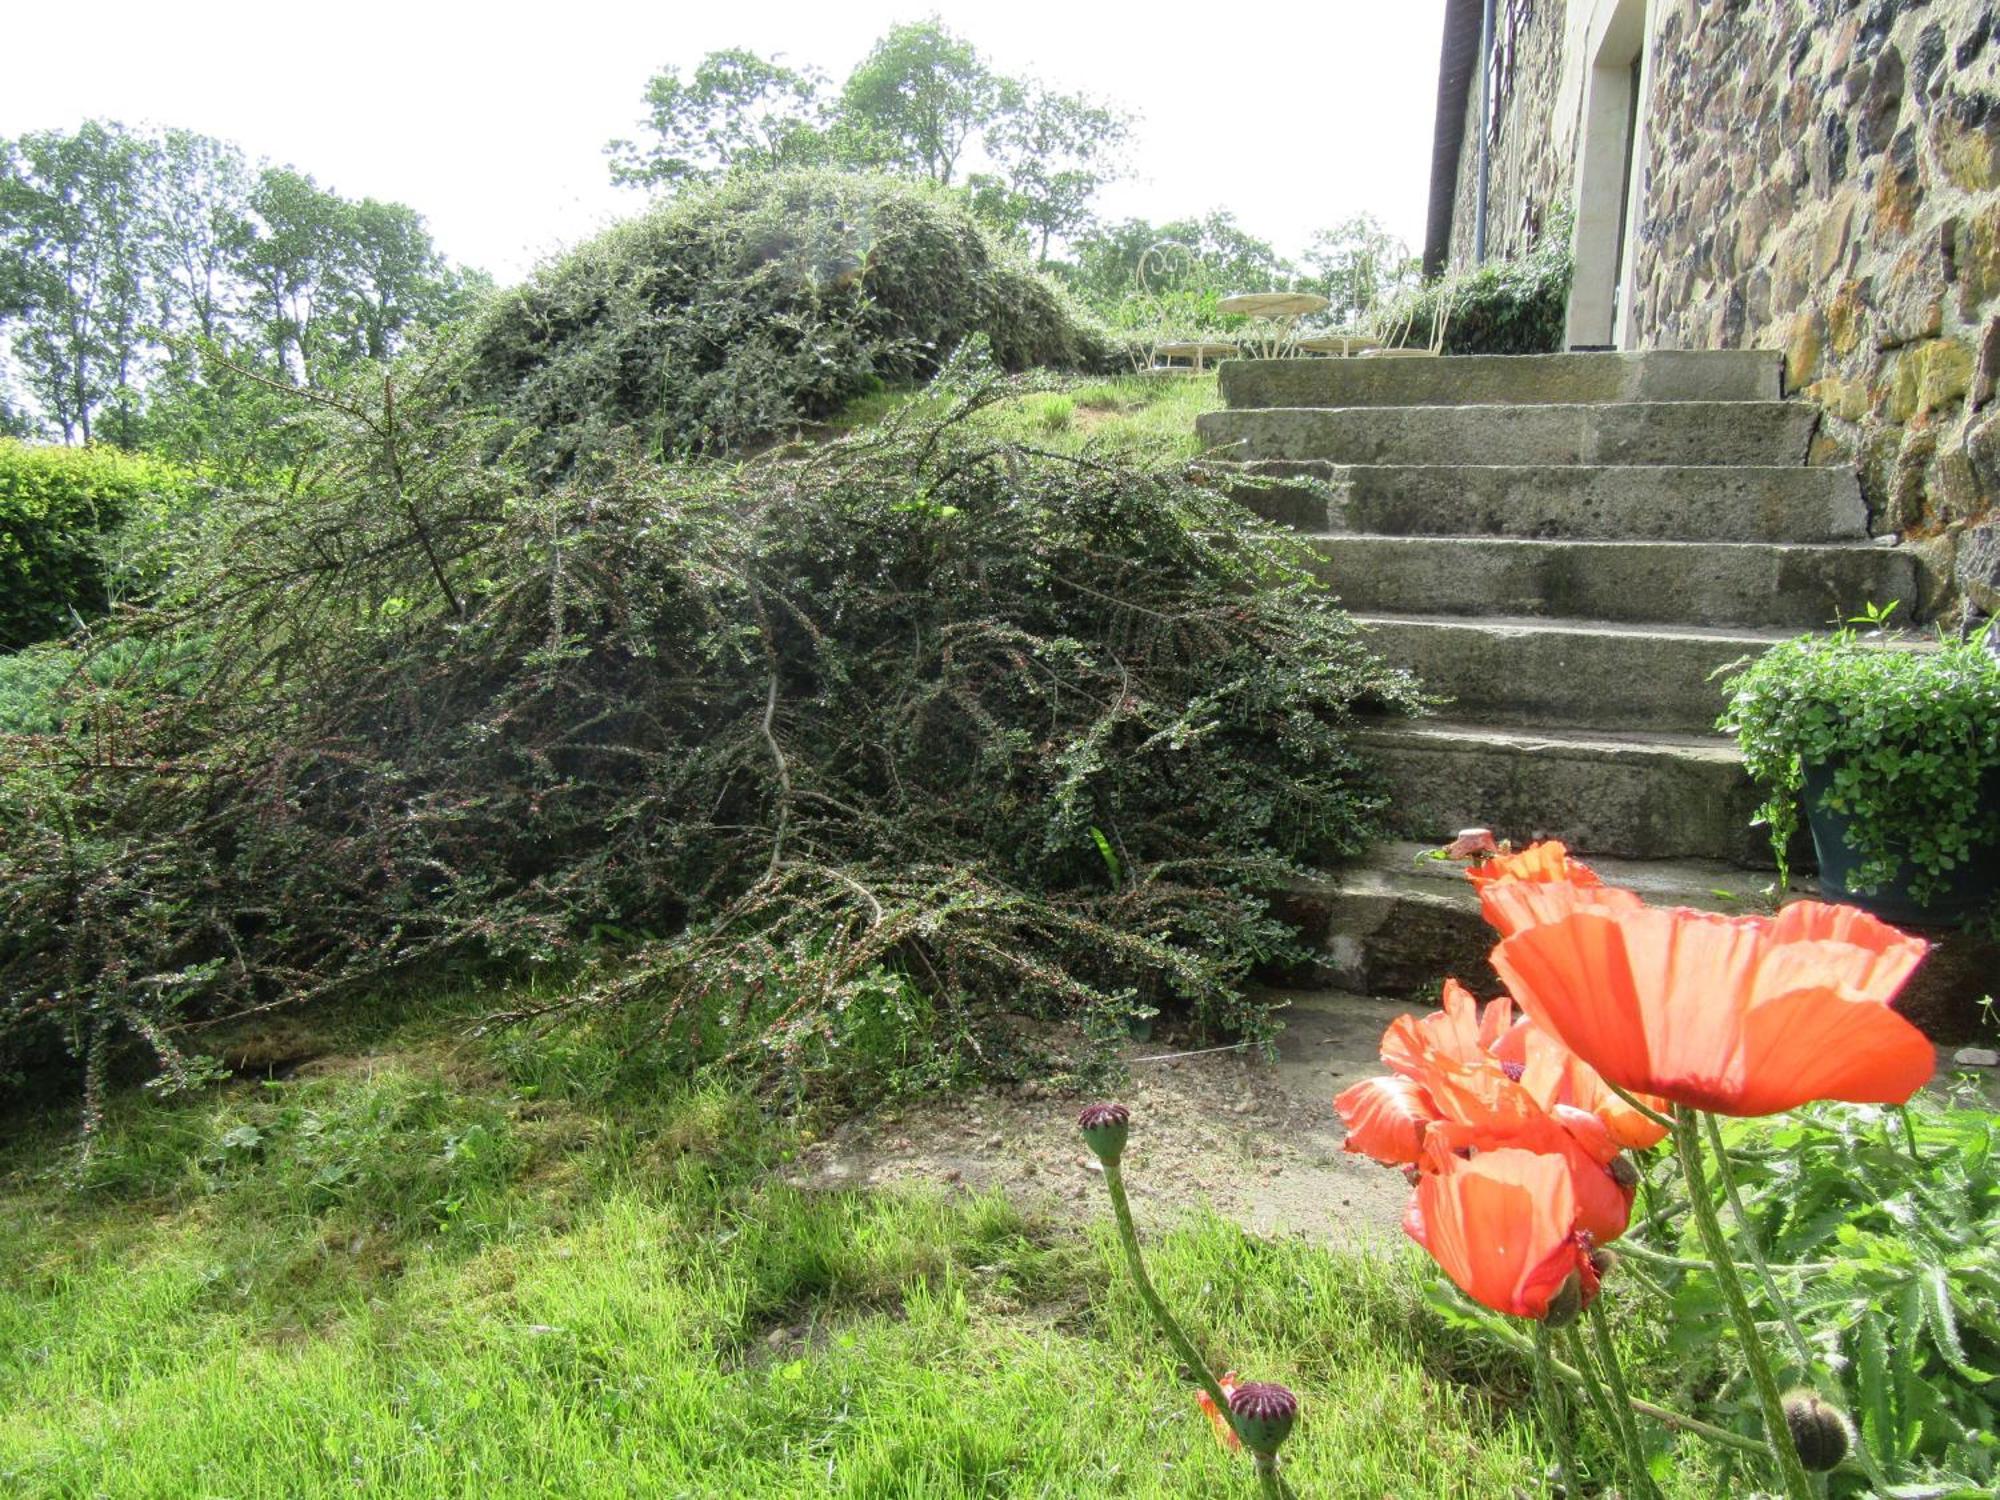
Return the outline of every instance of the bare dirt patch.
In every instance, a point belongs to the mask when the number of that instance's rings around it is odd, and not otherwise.
[[[1136,1042],[1125,1051],[1132,1077],[1114,1096],[1134,1112],[1124,1176],[1141,1224],[1161,1225],[1203,1203],[1258,1233],[1299,1234],[1327,1244],[1386,1250],[1402,1243],[1399,1227],[1409,1190],[1400,1175],[1340,1149],[1344,1132],[1330,1105],[1333,1096],[1351,1082],[1381,1071],[1377,1048],[1384,1025],[1409,1004],[1316,990],[1278,993],[1289,1005],[1275,1063],[1253,1053],[1228,1051],[1160,1060],[1171,1048]],[[1086,1098],[1049,1094],[1032,1084],[1010,1091],[986,1091],[891,1107],[851,1120],[803,1153],[790,1180],[802,1186],[831,1189],[926,1181],[977,1191],[995,1187],[1066,1215],[1110,1215],[1097,1164],[1078,1138],[1074,1117]]]

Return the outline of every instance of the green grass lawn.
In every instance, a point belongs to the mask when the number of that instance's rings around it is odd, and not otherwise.
[[[974,424],[1006,440],[1051,451],[1173,463],[1196,457],[1201,449],[1194,431],[1195,416],[1221,407],[1217,376],[1208,374],[1136,374],[1109,379],[1055,381],[1051,389],[1028,392],[999,402],[977,414]],[[901,391],[868,396],[848,406],[833,425],[840,430],[860,429],[924,396],[919,392]]]
[[[586,1028],[541,1041],[453,1042],[450,1017],[433,1014],[343,1045],[282,1082],[230,1082],[189,1100],[123,1096],[79,1185],[66,1169],[74,1117],[11,1121],[0,1189],[0,1492],[10,1496],[1181,1496],[1254,1492],[1246,1461],[1220,1452],[1124,1276],[1113,1239],[997,1198],[925,1192],[807,1193],[782,1184],[802,1127],[765,1120],[745,1092],[664,1084],[656,1060]],[[1254,1238],[1214,1219],[1195,1219],[1154,1245],[1155,1276],[1220,1362],[1304,1392],[1306,1417],[1290,1451],[1306,1494],[1505,1497],[1539,1472],[1518,1366],[1479,1351],[1422,1311],[1416,1268]]]

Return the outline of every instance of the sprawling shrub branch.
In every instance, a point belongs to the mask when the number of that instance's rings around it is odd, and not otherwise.
[[[1206,1023],[1256,1031],[1265,1021],[1242,997],[1246,973],[1292,941],[1263,900],[1309,855],[1355,848],[1377,806],[1345,732],[1357,705],[1410,706],[1411,685],[1376,662],[1285,541],[1188,477],[1032,453],[984,439],[962,419],[993,391],[960,385],[868,435],[735,465],[662,465],[613,443],[549,491],[523,481],[500,429],[441,400],[461,380],[446,354],[323,407],[321,463],[293,492],[251,502],[179,602],[131,625],[173,669],[70,679],[57,729],[4,740],[0,1042],[52,1025],[79,1051],[136,1032],[174,1069],[205,1023],[470,959],[597,965],[564,1004],[646,999],[698,1056],[796,1053],[887,972],[951,1009],[1129,1010],[1173,1002]]]

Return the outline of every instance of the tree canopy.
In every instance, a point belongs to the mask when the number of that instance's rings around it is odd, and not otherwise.
[[[738,174],[819,165],[889,171],[965,189],[982,220],[1048,259],[1057,242],[1067,242],[1094,223],[1094,201],[1104,185],[1122,175],[1133,118],[1112,105],[996,71],[974,46],[933,19],[898,26],[882,37],[836,91],[827,76],[738,48],[711,52],[684,78],[677,67],[663,68],[648,81],[638,136],[607,143],[612,179],[620,184],[672,191]]]
[[[482,275],[451,267],[433,244],[422,216],[409,206],[370,198],[348,199],[292,167],[250,163],[234,145],[186,130],[136,131],[112,121],[88,121],[73,131],[47,130],[0,142],[0,340],[19,375],[19,390],[0,390],[0,427],[11,430],[51,427],[67,442],[166,443],[170,448],[189,435],[188,413],[205,405],[213,435],[214,392],[193,393],[203,377],[193,347],[199,343],[270,380],[296,385],[330,378],[358,361],[390,358],[412,328],[433,326],[463,311],[487,283]]]

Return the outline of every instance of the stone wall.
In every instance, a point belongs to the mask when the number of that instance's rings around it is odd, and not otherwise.
[[[1993,0],[1654,0],[1649,17],[1652,82],[1632,312],[1639,347],[1783,349],[1790,384],[1826,409],[1826,436],[1858,461],[1877,532],[1901,534],[1929,563],[1932,608],[1967,599],[1984,612],[2000,612],[2000,96],[2000,4]],[[1489,253],[1509,256],[1572,188],[1581,90],[1580,43],[1593,0],[1537,0],[1520,39],[1491,176]],[[1453,265],[1469,263],[1479,123],[1476,101],[1470,109],[1451,244]]]
[[[1534,247],[1551,214],[1568,201],[1573,164],[1570,152],[1553,149],[1552,120],[1556,117],[1565,49],[1566,0],[1496,0],[1496,39],[1503,61],[1494,82],[1499,128],[1490,146],[1488,258],[1515,259]],[[1475,74],[1467,109],[1448,261],[1452,268],[1464,269],[1473,263],[1480,131],[1479,77]],[[1508,61],[1511,22],[1512,57]]]
[[[1903,534],[1931,562],[1935,605],[1963,590],[1984,610],[1995,608],[1993,508],[2000,503],[2000,426],[1992,406],[2000,356],[2000,32],[1994,0],[1773,0],[1753,5],[1672,0],[1657,7],[1648,191],[1633,304],[1642,345],[1684,348],[1774,347],[1786,351],[1788,383],[1826,408],[1828,435],[1856,457],[1878,532]]]

